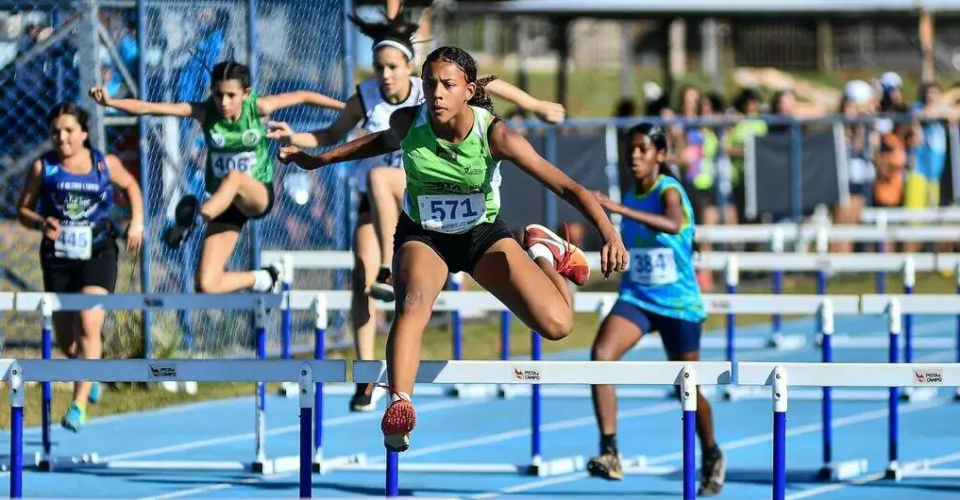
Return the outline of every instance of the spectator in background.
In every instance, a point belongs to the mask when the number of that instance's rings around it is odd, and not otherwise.
[[[770,102],[770,114],[782,118],[786,118],[795,117],[796,105],[796,98],[794,94],[791,90],[781,90],[774,93]],[[769,132],[789,132],[791,128],[790,123],[777,123],[768,126]]]
[[[946,128],[940,120],[945,117],[946,110],[939,105],[940,89],[935,83],[925,83],[920,86],[918,100],[912,106],[912,110],[917,118],[922,120],[920,126],[921,132],[916,141],[914,163],[906,176],[904,202],[905,208],[918,210],[938,208],[940,204],[940,180],[945,164],[947,152],[947,139]],[[920,242],[905,242],[904,252],[920,252]]]
[[[874,166],[871,160],[871,151],[875,150],[879,140],[878,135],[863,123],[846,123],[843,128],[847,158],[847,174],[849,193],[848,202],[835,208],[834,221],[838,224],[858,224],[867,201],[870,183],[874,176]],[[874,97],[873,90],[867,82],[855,80],[847,83],[840,105],[839,113],[849,120],[871,114]],[[835,252],[848,253],[854,249],[850,241],[833,241],[830,249]]]
[[[740,221],[744,221],[745,199],[745,188],[743,182],[745,159],[744,147],[748,139],[753,136],[762,136],[768,134],[768,125],[764,120],[756,118],[760,113],[761,105],[761,94],[755,89],[747,88],[742,90],[734,102],[734,107],[738,115],[743,118],[733,127],[725,138],[724,147],[732,166],[730,173],[733,190],[733,201],[736,206],[737,217],[732,220],[731,224],[736,224]]]
[[[915,141],[920,135],[919,127],[909,121],[903,121],[902,115],[909,111],[902,101],[901,80],[897,74],[889,72],[881,76],[879,81],[882,93],[880,101],[880,113],[888,116],[876,122],[876,129],[880,136],[880,145],[876,160],[877,175],[873,186],[874,204],[879,207],[899,207],[903,204],[905,176],[909,161],[909,154]]]

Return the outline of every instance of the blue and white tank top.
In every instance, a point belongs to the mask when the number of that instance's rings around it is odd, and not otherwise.
[[[374,133],[389,129],[391,115],[398,109],[420,105],[424,102],[422,86],[422,81],[419,77],[410,76],[410,92],[404,101],[394,104],[385,100],[379,81],[375,78],[368,79],[360,83],[357,87],[357,95],[363,110],[365,119],[363,129],[368,133]],[[364,194],[367,190],[367,174],[371,168],[386,166],[402,167],[402,160],[403,152],[399,150],[380,156],[362,159],[354,170],[359,191]]]
[[[65,170],[59,157],[52,152],[42,156],[41,185],[39,203],[39,214],[44,217],[54,217],[60,221],[60,235],[56,241],[44,238],[41,244],[41,252],[44,256],[83,260],[89,260],[97,248],[107,243],[114,235],[110,214],[114,201],[114,189],[109,177],[109,168],[103,153],[91,149],[93,168],[86,174],[74,174]]]
[[[676,190],[680,195],[685,216],[685,221],[678,234],[674,235],[659,232],[624,216],[621,225],[621,236],[630,253],[630,267],[621,280],[620,299],[656,314],[693,322],[702,322],[706,316],[692,261],[695,224],[692,206],[680,183],[672,177],[660,175],[652,188],[646,193],[637,193],[634,186],[622,202],[625,206],[634,210],[658,214],[664,214],[663,194],[670,190]]]

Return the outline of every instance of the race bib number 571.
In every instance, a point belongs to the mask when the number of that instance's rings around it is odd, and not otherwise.
[[[631,280],[638,284],[645,285],[664,285],[673,283],[677,281],[677,270],[673,250],[669,248],[659,248],[655,249],[631,249],[630,266]]]
[[[217,178],[224,178],[232,169],[249,175],[253,167],[256,165],[257,159],[255,152],[251,151],[247,152],[212,153],[212,164],[214,173]]]
[[[92,253],[92,228],[89,226],[69,226],[61,225],[59,236],[54,244],[55,256],[61,258],[80,260],[90,260]]]
[[[422,195],[417,197],[421,223],[424,228],[433,231],[448,233],[457,233],[462,232],[474,226],[485,215],[485,198],[483,192],[466,195]]]

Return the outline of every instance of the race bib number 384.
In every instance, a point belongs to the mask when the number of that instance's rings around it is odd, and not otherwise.
[[[421,222],[422,226],[426,229],[446,233],[458,233],[473,227],[485,214],[485,198],[483,192],[466,195],[422,195],[417,197]]]
[[[67,226],[61,225],[59,236],[54,244],[55,256],[61,258],[80,260],[90,260],[92,253],[92,228],[89,226]]]
[[[213,153],[211,159],[214,173],[217,178],[222,178],[226,176],[230,170],[235,170],[249,175],[256,164],[257,160],[255,152],[244,152]]]
[[[673,283],[677,281],[677,270],[673,250],[669,248],[659,248],[657,249],[632,249],[630,257],[630,272],[631,280],[638,284],[645,285],[664,285]]]

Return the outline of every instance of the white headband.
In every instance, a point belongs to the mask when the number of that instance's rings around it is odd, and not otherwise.
[[[401,43],[391,40],[383,40],[374,45],[373,50],[375,53],[380,47],[388,46],[396,49],[400,51],[405,55],[408,60],[412,60],[413,56],[412,52],[405,46]]]

